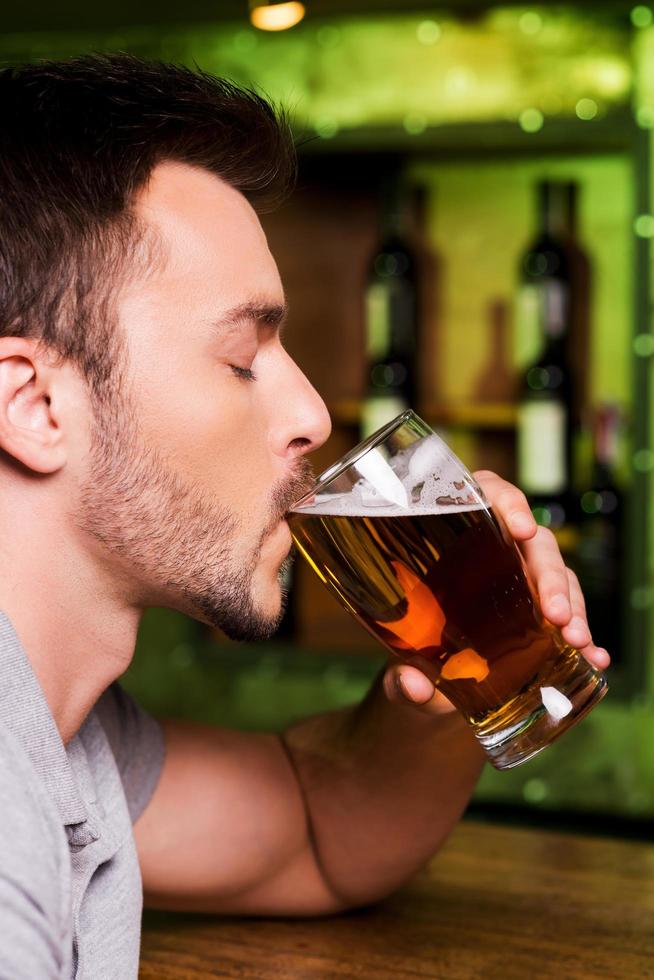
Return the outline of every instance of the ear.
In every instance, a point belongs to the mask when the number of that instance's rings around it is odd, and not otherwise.
[[[52,392],[56,369],[55,363],[44,348],[34,339],[11,337],[0,337],[0,448],[30,470],[44,475],[60,470],[66,461],[65,442],[57,416],[57,408]]]

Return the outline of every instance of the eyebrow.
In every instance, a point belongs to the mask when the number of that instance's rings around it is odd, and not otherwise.
[[[223,312],[215,321],[217,328],[235,326],[244,322],[255,322],[261,325],[273,326],[281,329],[288,315],[288,304],[285,300],[281,304],[255,300],[245,302]]]

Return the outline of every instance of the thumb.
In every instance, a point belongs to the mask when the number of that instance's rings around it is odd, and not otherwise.
[[[437,690],[433,681],[418,667],[408,664],[392,664],[387,670],[384,676],[384,686],[387,697],[393,703],[406,705],[410,704],[420,710],[432,714],[442,714],[454,710],[449,701]]]

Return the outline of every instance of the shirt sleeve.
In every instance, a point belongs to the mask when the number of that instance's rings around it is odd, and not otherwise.
[[[104,693],[97,704],[96,709],[114,755],[123,785],[132,823],[136,822],[148,803],[156,787],[164,764],[165,752],[163,732],[159,722],[142,709],[118,683],[114,683]]]
[[[53,803],[42,795],[42,790],[30,783],[30,766],[26,759],[21,767],[22,748],[0,727],[0,980],[69,980],[71,971],[70,953],[71,940],[64,911],[64,896],[60,884],[62,878],[61,863],[62,855],[68,861],[68,848],[58,821],[54,825],[44,817],[43,811]]]

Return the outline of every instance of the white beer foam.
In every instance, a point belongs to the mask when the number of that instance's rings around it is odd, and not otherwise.
[[[423,481],[433,473],[434,463],[442,467],[443,461],[443,454],[440,450],[440,445],[435,437],[430,436],[421,440],[416,445],[415,450],[411,453],[408,464],[408,475],[414,484]]]
[[[357,503],[349,492],[341,494],[321,494],[318,503],[309,504],[297,509],[297,513],[345,517],[389,517],[434,516],[483,510],[486,506],[480,502],[475,503],[471,502],[457,504],[431,505],[412,504],[408,507],[402,507],[395,505],[391,505],[382,500],[379,504],[365,503]]]
[[[302,512],[339,516],[386,516],[435,515],[484,509],[482,494],[465,478],[460,465],[437,435],[429,435],[388,459],[376,447],[352,464],[361,477],[348,492],[338,493],[321,492],[317,501],[301,508]]]
[[[390,464],[378,449],[372,449],[357,461],[355,465],[357,470],[363,475],[363,483],[367,483],[370,489],[390,503],[394,503],[403,508],[408,507],[410,498],[406,486],[393,470]],[[362,498],[364,492],[367,488],[362,487]]]

